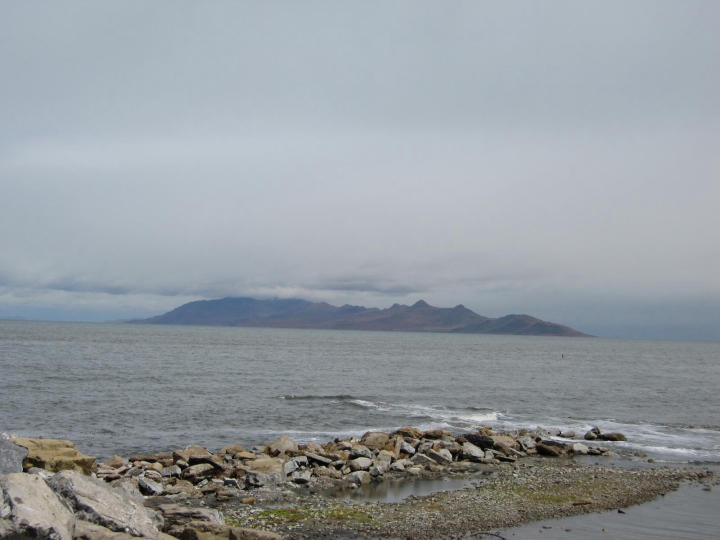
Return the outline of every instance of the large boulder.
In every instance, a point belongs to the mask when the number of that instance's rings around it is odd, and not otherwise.
[[[469,442],[483,450],[491,449],[495,446],[495,442],[492,437],[483,434],[477,433],[470,433],[462,436]]]
[[[385,447],[389,440],[389,436],[387,433],[379,432],[367,432],[361,437],[360,443],[366,447],[372,450],[380,450]]]
[[[2,434],[0,434],[0,475],[9,474],[23,471],[23,463],[28,454],[28,450],[25,447],[19,446],[7,438]]]
[[[12,439],[14,443],[27,449],[28,454],[23,463],[24,470],[36,467],[42,468],[50,471],[76,470],[88,475],[95,469],[95,457],[85,455],[78,451],[72,441],[56,439],[26,438],[17,437]]]
[[[100,480],[85,476],[76,471],[65,470],[56,474],[51,478],[47,480],[47,484],[70,505],[78,518],[104,527],[116,532],[124,532],[134,536],[140,536],[157,539],[159,532],[154,523],[152,514],[144,507],[142,498],[136,498],[123,489],[113,487]]]
[[[75,518],[65,503],[50,489],[42,478],[38,475],[19,473],[12,473],[0,478],[0,538],[43,538],[53,540],[72,540],[75,523]]]

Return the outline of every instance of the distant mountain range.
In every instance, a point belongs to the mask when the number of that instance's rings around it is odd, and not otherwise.
[[[229,326],[317,329],[328,329],[493,334],[534,335],[584,337],[588,335],[571,328],[525,315],[508,315],[497,318],[491,318],[480,315],[461,305],[450,308],[434,307],[421,300],[410,306],[397,304],[385,309],[346,305],[339,307],[322,302],[316,303],[300,299],[274,299],[264,300],[244,297],[190,302],[164,314],[147,319],[128,321],[133,323],[156,324]]]

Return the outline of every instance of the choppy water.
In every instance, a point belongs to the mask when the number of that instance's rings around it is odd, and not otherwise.
[[[628,435],[628,443],[606,443],[617,448],[639,450],[658,460],[720,462],[720,343],[704,343],[532,337],[96,324],[0,321],[0,432],[72,439],[86,453],[100,456],[169,449],[196,443],[215,449],[229,443],[262,444],[285,432],[299,441],[324,441],[336,436],[413,425],[422,429],[445,428],[460,431],[486,425],[509,429],[539,426],[584,432],[595,424],[605,431],[620,431]]]

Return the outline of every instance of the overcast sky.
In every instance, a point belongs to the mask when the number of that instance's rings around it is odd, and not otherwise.
[[[0,316],[69,320],[103,320],[154,315],[190,300],[235,295],[294,297],[382,307],[424,299],[442,307],[462,303],[485,316],[524,312],[603,336],[720,340],[720,1],[603,2],[361,1],[295,2],[93,1],[1,2],[0,49]]]

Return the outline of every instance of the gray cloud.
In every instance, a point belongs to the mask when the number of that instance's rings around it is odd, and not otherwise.
[[[242,3],[140,2],[104,3],[73,1],[56,5],[8,4],[0,21],[0,68],[6,75],[0,93],[0,316],[42,312],[44,317],[116,318],[168,310],[184,300],[230,295],[299,296],[334,302],[384,306],[423,298],[440,305],[463,303],[488,316],[521,310],[579,327],[592,333],[615,333],[646,320],[662,336],[712,320],[720,300],[720,228],[717,141],[720,134],[719,4],[709,1],[582,4],[575,2],[497,4],[482,2],[320,2]]]

